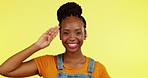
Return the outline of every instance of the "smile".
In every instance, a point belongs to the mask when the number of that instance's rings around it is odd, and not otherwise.
[[[75,44],[68,44],[68,47],[71,48],[76,48],[78,44],[74,43]]]

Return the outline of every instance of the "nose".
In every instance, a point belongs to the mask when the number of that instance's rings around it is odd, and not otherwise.
[[[71,41],[75,41],[76,37],[75,34],[71,33],[69,37],[70,42]]]

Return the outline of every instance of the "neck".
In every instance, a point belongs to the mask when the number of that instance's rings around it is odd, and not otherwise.
[[[66,52],[62,55],[64,55],[63,58],[64,62],[81,62],[82,63],[83,62],[84,64],[85,60],[85,56],[83,55],[81,51],[77,52]]]
[[[70,52],[66,51],[64,54],[64,57],[71,59],[77,59],[83,57],[83,55],[81,51],[77,52]]]

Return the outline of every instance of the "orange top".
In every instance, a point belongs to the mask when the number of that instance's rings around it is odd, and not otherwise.
[[[57,78],[58,71],[57,64],[57,56],[50,55],[46,55],[44,56],[38,57],[34,59],[39,72],[39,75],[42,76],[44,77],[42,78]],[[95,64],[93,74],[92,72],[93,78],[110,78],[104,66],[100,63],[96,61],[95,60]],[[89,60],[91,58],[86,57],[86,61],[85,63],[81,68],[77,69],[70,68],[65,65],[63,67],[65,68],[61,70],[64,72],[66,72],[70,74],[75,74],[79,73],[84,74],[88,74],[87,68],[88,70]]]

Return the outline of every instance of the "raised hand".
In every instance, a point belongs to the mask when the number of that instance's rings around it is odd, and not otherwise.
[[[56,27],[51,28],[43,34],[42,35],[36,43],[40,48],[44,48],[50,45],[51,41],[55,38],[59,31],[59,26],[54,26]]]

